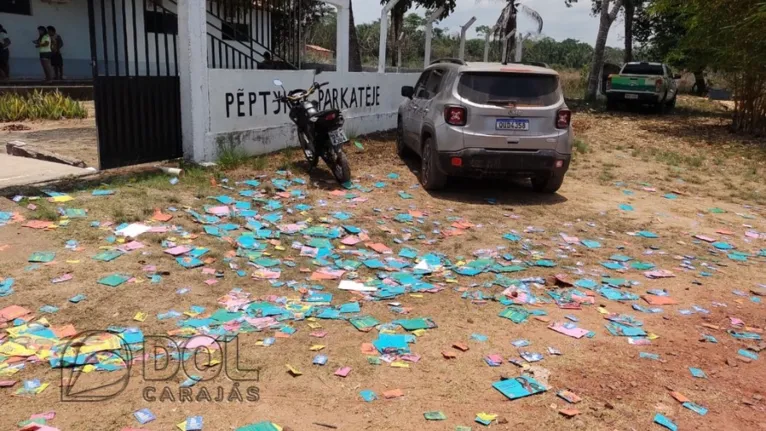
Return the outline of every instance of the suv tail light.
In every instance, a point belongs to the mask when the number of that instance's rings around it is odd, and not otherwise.
[[[466,125],[467,121],[467,112],[465,107],[459,106],[446,106],[444,110],[444,118],[447,123],[451,125],[458,126],[462,126]]]
[[[661,79],[657,79],[655,82],[655,89],[657,93],[661,92],[663,83],[663,80]]]
[[[571,111],[567,109],[562,109],[557,112],[556,119],[556,128],[561,129],[567,129],[571,122]]]

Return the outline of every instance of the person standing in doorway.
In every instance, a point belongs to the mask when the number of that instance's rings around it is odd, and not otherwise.
[[[51,38],[52,50],[51,64],[54,72],[54,79],[59,80],[63,80],[63,58],[60,50],[63,48],[64,44],[62,37],[57,33],[55,27],[48,25],[47,29],[49,37]]]
[[[52,80],[53,74],[53,69],[51,64],[52,52],[52,45],[50,36],[48,35],[46,27],[39,25],[38,30],[39,36],[37,40],[33,41],[38,50],[41,64],[45,77],[45,82],[49,84]]]
[[[9,39],[6,31],[2,25],[0,25],[0,80],[8,80],[10,77],[9,59],[10,55],[9,47],[11,44],[11,40]]]

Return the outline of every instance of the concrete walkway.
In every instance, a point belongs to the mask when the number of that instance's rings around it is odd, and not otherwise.
[[[94,171],[62,164],[15,156],[0,153],[0,189],[8,187],[35,184],[64,178],[70,176],[81,176],[94,173]]]

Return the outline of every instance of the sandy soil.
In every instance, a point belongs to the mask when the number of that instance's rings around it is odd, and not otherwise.
[[[112,400],[90,403],[61,401],[61,374],[46,363],[28,365],[23,371],[0,379],[23,380],[37,378],[52,385],[37,396],[11,396],[18,387],[1,389],[0,429],[9,429],[34,414],[54,410],[57,416],[47,423],[63,430],[173,429],[188,416],[203,415],[205,430],[229,430],[265,419],[293,430],[453,430],[460,425],[483,429],[474,419],[480,411],[499,415],[491,430],[614,430],[663,429],[651,421],[658,412],[670,418],[683,430],[766,430],[764,351],[758,360],[746,362],[736,352],[758,342],[737,340],[725,331],[731,329],[762,334],[766,321],[763,302],[755,303],[749,291],[766,282],[766,258],[754,256],[766,247],[762,144],[730,135],[717,113],[699,113],[691,101],[677,114],[663,118],[634,112],[609,114],[581,111],[575,117],[579,148],[565,184],[556,196],[538,196],[524,183],[454,180],[445,192],[427,193],[417,186],[417,158],[398,159],[387,136],[362,140],[365,150],[349,147],[355,182],[371,191],[351,190],[367,201],[349,201],[338,189],[323,166],[308,175],[295,150],[247,161],[240,167],[224,174],[191,170],[173,187],[165,176],[151,176],[103,186],[117,191],[112,197],[93,197],[88,189],[70,192],[75,199],[61,206],[88,209],[88,216],[48,232],[24,228],[21,221],[0,228],[0,277],[15,277],[14,294],[0,299],[0,308],[18,303],[56,326],[72,323],[77,330],[104,329],[110,325],[137,326],[146,334],[162,335],[177,328],[175,319],[159,320],[156,314],[203,305],[205,317],[221,307],[216,300],[237,286],[261,299],[273,295],[298,298],[302,292],[237,275],[224,260],[233,245],[209,235],[184,211],[170,212],[167,207],[203,209],[203,205],[217,205],[210,197],[225,194],[241,199],[233,182],[257,177],[282,178],[274,171],[285,167],[306,181],[307,199],[280,198],[286,208],[304,202],[314,207],[305,213],[286,214],[283,223],[311,219],[313,225],[338,210],[353,214],[350,220],[329,224],[351,224],[366,230],[373,241],[385,243],[397,253],[405,246],[443,253],[453,262],[472,260],[475,250],[501,247],[521,262],[550,259],[556,268],[531,266],[507,278],[547,277],[565,273],[570,279],[622,277],[637,283],[624,291],[642,295],[651,289],[666,289],[678,305],[663,306],[660,314],[633,311],[632,304],[648,306],[643,300],[617,302],[593,292],[594,304],[566,310],[552,303],[526,307],[547,314],[518,324],[497,315],[506,307],[491,299],[503,291],[500,286],[482,287],[496,277],[486,272],[473,277],[440,272],[426,279],[444,289],[436,293],[406,294],[390,300],[361,301],[362,311],[385,323],[404,318],[430,317],[438,327],[426,330],[410,348],[422,358],[406,368],[370,364],[361,347],[378,337],[378,329],[365,334],[344,320],[287,320],[298,331],[266,348],[256,343],[275,334],[274,330],[239,335],[241,362],[261,367],[258,402],[162,402],[142,399],[146,387],[169,387],[177,394],[182,375],[165,382],[146,382],[138,365],[132,368],[127,388]],[[155,207],[175,216],[170,222],[197,236],[187,242],[211,249],[209,267],[224,273],[215,285],[201,269],[183,269],[162,251],[162,240],[186,242],[178,233],[144,234],[138,238],[146,246],[109,262],[95,262],[91,257],[109,244],[110,229],[91,227],[91,221],[131,222],[150,219]],[[519,350],[544,354],[533,374],[550,385],[545,393],[511,401],[490,386],[494,382],[526,372],[507,360],[519,357]],[[266,249],[273,257],[296,262],[294,269],[283,264],[280,281],[305,280],[316,265],[289,246],[301,236],[284,236]],[[626,337],[611,336],[600,308],[634,316],[655,339],[647,346],[630,345]],[[674,278],[650,280],[639,270],[612,271],[600,265],[616,252],[673,272]],[[38,199],[36,211],[25,208],[31,202],[2,200],[0,211],[13,211],[27,219],[49,218],[56,206]],[[574,339],[547,329],[549,322],[566,322],[565,315],[577,316],[579,327],[595,332],[594,338]],[[746,262],[737,262],[692,236],[698,234],[710,236],[751,254]],[[338,281],[320,281],[337,306],[360,297],[337,289]],[[129,274],[142,281],[109,288],[95,281],[116,272]],[[33,251],[57,251],[55,262],[29,270],[27,259]],[[686,408],[670,396],[672,389],[709,410],[704,417]],[[423,212],[423,223],[400,224],[392,217],[409,210]],[[89,385],[115,380],[123,371],[84,374]],[[566,244],[559,233],[600,242],[600,249]],[[158,418],[142,427],[131,413],[148,407]],[[158,284],[150,282],[142,269],[147,264],[166,272]],[[443,235],[457,219],[473,224],[456,236]],[[326,366],[312,365],[315,344],[327,346],[320,352],[329,358]],[[231,390],[233,382],[221,375],[203,386]],[[540,298],[560,290],[550,282],[531,288]],[[583,399],[571,406],[555,394],[567,388]],[[505,360],[499,367],[489,367],[482,358],[499,353]],[[360,390],[371,389],[381,398],[368,404],[360,398]],[[423,413],[438,410],[447,415],[445,421],[426,421]],[[462,293],[481,291],[489,301],[462,299]],[[360,282],[386,271],[361,268]],[[47,303],[61,308],[57,313],[44,315],[36,310]],[[384,400],[383,391],[401,389],[403,397]],[[50,279],[71,272],[74,279],[54,285]],[[567,420],[558,410],[576,408],[581,414]],[[644,230],[658,234],[654,240],[628,234]],[[691,377],[689,366],[703,369],[707,379]],[[392,312],[391,301],[411,310],[405,315]],[[63,247],[71,239],[79,240],[80,250],[70,251]],[[88,298],[77,305],[66,301],[79,292]],[[344,365],[353,369],[346,378],[333,375]],[[513,230],[523,239],[517,243],[502,238]],[[304,373],[296,378],[287,373],[287,363]],[[529,339],[530,345],[518,350],[511,341]],[[661,360],[639,358],[640,351],[657,354]],[[144,323],[132,320],[138,311],[149,314]],[[732,326],[730,316],[742,320],[747,329]],[[404,237],[407,229],[413,235],[401,245],[393,241]],[[324,339],[310,336],[316,330],[328,331]],[[713,335],[718,343],[703,342],[702,334]],[[243,257],[231,260],[250,272]],[[561,350],[562,356],[548,355],[548,346]],[[470,350],[463,352],[451,346],[464,342]],[[258,187],[274,198],[273,187]],[[705,310],[683,315],[695,305]],[[486,342],[473,339],[472,334],[486,335]],[[630,204],[634,211],[620,210],[620,204]],[[453,352],[457,358],[445,359],[442,352]],[[680,267],[685,259],[696,269]],[[399,190],[414,196],[402,200]]]
[[[57,121],[41,121],[9,123],[0,123],[0,142],[4,144],[10,141],[19,140],[39,148],[64,156],[84,161],[87,166],[98,168],[98,155],[97,132],[95,121],[95,109],[92,101],[82,102],[88,111],[88,117],[84,119],[77,119]],[[22,126],[23,130],[17,130],[18,126]]]

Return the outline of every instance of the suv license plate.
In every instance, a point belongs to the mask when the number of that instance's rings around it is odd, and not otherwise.
[[[343,129],[337,129],[335,130],[330,130],[329,135],[331,142],[332,146],[339,146],[349,141]]]
[[[636,94],[625,94],[625,99],[633,100],[637,100],[639,96]]]
[[[529,129],[529,119],[496,119],[496,130],[526,131],[530,130]]]

